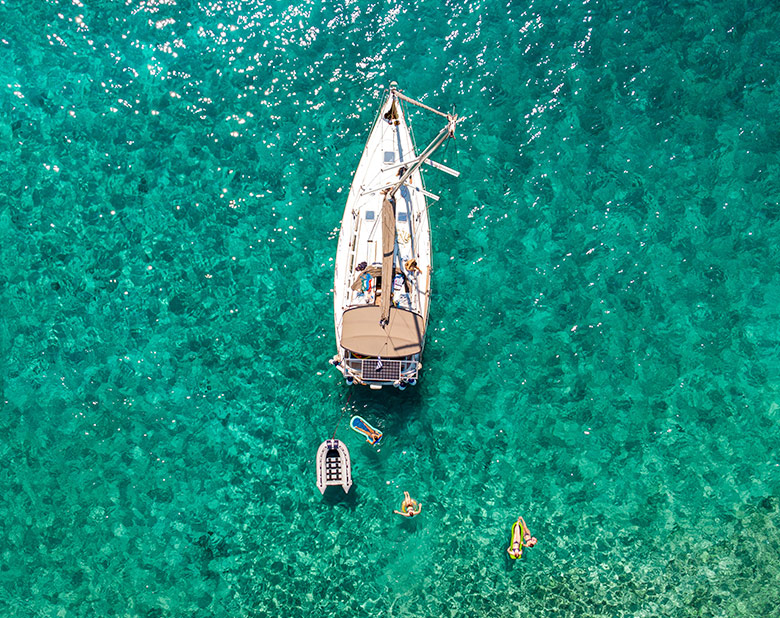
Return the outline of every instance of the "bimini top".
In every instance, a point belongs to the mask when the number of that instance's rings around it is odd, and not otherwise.
[[[349,309],[343,313],[341,346],[356,354],[373,357],[395,358],[413,355],[421,352],[425,334],[425,325],[422,316],[407,310],[391,307],[389,311],[389,321],[383,328],[380,324],[383,309],[379,306],[371,305]]]

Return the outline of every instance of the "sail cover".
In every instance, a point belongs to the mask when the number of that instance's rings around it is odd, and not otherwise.
[[[389,314],[391,305],[393,285],[393,265],[395,249],[396,232],[394,201],[385,196],[382,206],[382,248],[383,252],[382,269],[381,308],[381,315],[380,320],[382,324],[386,324],[389,318]]]
[[[381,307],[374,305],[348,309],[343,315],[341,342],[342,347],[356,354],[373,357],[396,358],[417,354],[421,351],[425,334],[425,326],[423,317],[413,312],[392,307],[389,310],[389,321],[384,327],[380,325]]]

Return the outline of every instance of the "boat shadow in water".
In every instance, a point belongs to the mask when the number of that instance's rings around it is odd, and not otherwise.
[[[407,424],[409,420],[418,417],[422,405],[423,397],[420,388],[409,388],[404,391],[390,388],[378,391],[357,387],[352,387],[352,392],[349,404],[353,414],[358,414],[366,418],[370,422],[377,425],[384,435],[383,441],[398,435],[399,429]]]
[[[358,485],[354,481],[349,493],[345,494],[343,490],[340,486],[330,486],[326,487],[325,491],[322,495],[321,503],[330,507],[337,506],[342,506],[351,511],[354,511],[360,498],[360,491]]]

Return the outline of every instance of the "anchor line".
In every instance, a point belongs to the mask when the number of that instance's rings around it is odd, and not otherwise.
[[[342,412],[336,425],[334,428],[333,434],[331,439],[335,439],[336,433],[339,425],[340,425],[348,406],[353,390],[351,388],[350,392],[346,401],[343,408]]]

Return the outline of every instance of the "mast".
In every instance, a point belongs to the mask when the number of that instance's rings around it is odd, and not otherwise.
[[[397,91],[394,83],[390,86],[392,97],[401,99],[447,118],[447,124],[434,139],[418,157],[412,161],[410,166],[388,193],[388,197],[392,198],[396,192],[416,170],[420,168],[447,139],[454,138],[455,126],[460,119],[456,114],[452,114],[441,112],[408,97]]]
[[[395,199],[387,195],[383,198],[382,209],[382,248],[383,252],[382,267],[381,310],[380,325],[384,328],[388,323],[392,296],[394,271],[393,265],[394,259],[396,234],[395,221]]]
[[[446,140],[454,136],[455,127],[460,118],[455,114],[443,113],[406,96],[399,92],[396,88],[396,82],[390,84],[390,91],[393,98],[392,111],[398,98],[426,109],[447,118],[447,124],[417,158],[410,162],[409,168],[402,173],[398,181],[386,191],[382,207],[382,249],[383,253],[382,268],[381,311],[380,323],[383,328],[388,324],[391,304],[393,285],[393,265],[396,239],[395,206],[395,194],[411,176],[416,171],[421,167]]]
[[[388,196],[392,197],[395,193],[415,171],[419,169],[448,138],[454,137],[454,133],[455,125],[458,119],[457,116],[450,116],[449,116],[448,125],[442,129],[439,133],[423,152],[410,166],[404,173],[396,184],[388,191]]]

